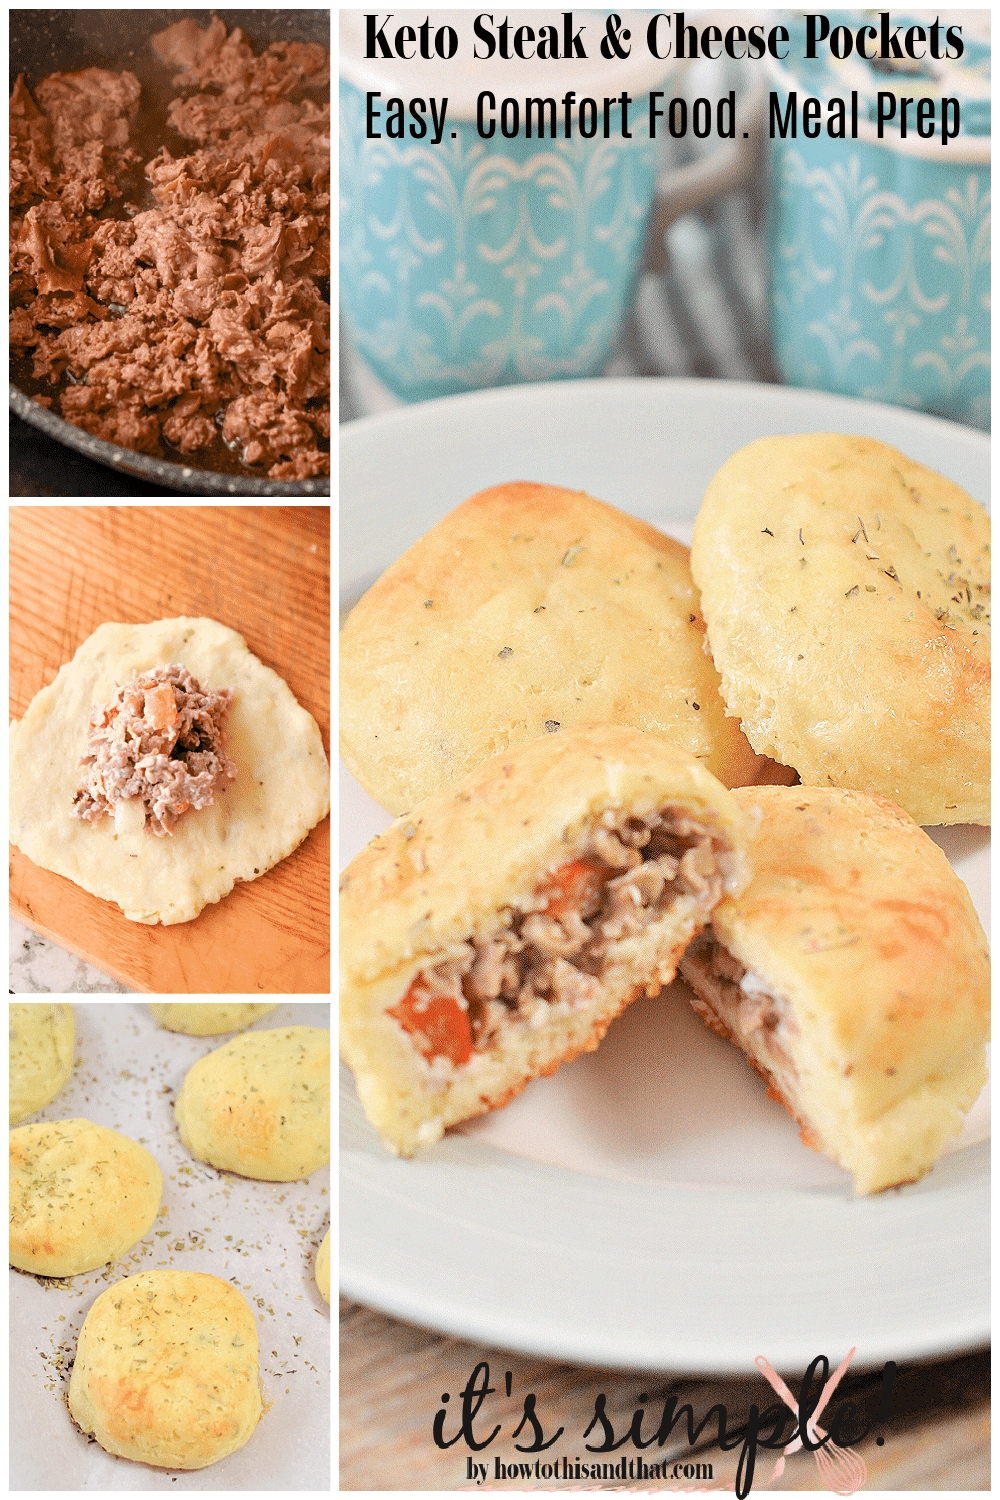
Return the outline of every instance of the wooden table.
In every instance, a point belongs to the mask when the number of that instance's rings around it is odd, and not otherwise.
[[[242,634],[252,652],[284,678],[297,700],[316,718],[329,756],[329,506],[168,506],[125,505],[10,507],[10,714],[16,719],[97,626],[105,621],[142,622],[184,615],[212,617]],[[11,850],[10,900],[15,917],[137,991],[165,993],[328,993],[330,940],[329,819],[325,819],[288,858],[254,882],[244,883],[189,923],[153,927],[128,921],[119,909]]]
[[[677,1374],[643,1375],[569,1365],[478,1346],[404,1323],[342,1298],[340,1356],[340,1487],[342,1491],[451,1491],[475,1487],[466,1474],[469,1460],[487,1463],[490,1479],[479,1490],[511,1491],[511,1480],[495,1481],[495,1462],[525,1461],[510,1441],[509,1423],[485,1452],[473,1455],[462,1440],[443,1452],[432,1441],[432,1424],[444,1391],[451,1393],[450,1419],[460,1392],[479,1361],[486,1360],[500,1398],[508,1369],[514,1392],[534,1392],[547,1437],[563,1425],[565,1433],[542,1458],[561,1455],[593,1462],[581,1439],[600,1393],[617,1434],[627,1430],[641,1394],[648,1395],[647,1410],[658,1413],[670,1394],[691,1403],[697,1423],[716,1401],[726,1404],[731,1432],[752,1403],[762,1410],[777,1398],[763,1377],[714,1381]],[[869,1470],[865,1490],[911,1492],[929,1490],[965,1491],[990,1489],[990,1359],[986,1350],[945,1360],[901,1365],[895,1381],[891,1414],[880,1446],[876,1429],[856,1448]],[[596,1482],[530,1479],[515,1488],[659,1490],[696,1484],[681,1472],[690,1464],[712,1465],[698,1488],[725,1489],[735,1481],[741,1448],[723,1454],[717,1446],[692,1451],[672,1438],[662,1450],[654,1444],[640,1453],[630,1442],[603,1460],[618,1462],[622,1457],[681,1464],[677,1479]],[[752,1490],[825,1491],[814,1455],[800,1452],[788,1457],[782,1477],[768,1484],[778,1452],[759,1451]],[[856,1401],[861,1427],[876,1415],[881,1383],[878,1376],[852,1376],[849,1369],[837,1391]],[[477,1429],[485,1435],[514,1408],[484,1403]],[[443,1429],[451,1437],[458,1426],[452,1418]],[[788,1382],[797,1394],[796,1376]]]

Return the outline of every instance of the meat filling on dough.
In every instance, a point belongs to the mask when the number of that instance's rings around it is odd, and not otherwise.
[[[87,768],[74,800],[75,816],[94,822],[109,813],[115,817],[116,831],[138,831],[143,825],[158,837],[170,834],[178,818],[190,808],[200,809],[212,805],[215,794],[237,775],[237,766],[222,751],[224,726],[234,690],[205,691],[184,667],[176,664],[139,673],[119,689],[115,701],[92,708],[86,752],[79,763]]]
[[[720,898],[724,878],[717,839],[708,829],[674,808],[640,818],[608,809],[575,856],[546,875],[529,899],[503,910],[496,933],[458,945],[443,961],[421,970],[400,1002],[389,1010],[435,1070],[467,1063],[473,1053],[503,1045],[505,1031],[518,1025],[541,1026],[553,1004],[574,1007],[600,998],[605,970],[623,959],[623,945],[664,914],[680,894],[691,895],[707,916]],[[652,995],[673,975],[637,974],[636,986]]]

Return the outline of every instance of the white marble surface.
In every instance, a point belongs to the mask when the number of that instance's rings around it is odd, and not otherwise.
[[[64,994],[85,993],[127,994],[134,993],[98,969],[86,963],[48,939],[43,938],[12,918],[9,918],[9,990],[15,994],[40,993]]]

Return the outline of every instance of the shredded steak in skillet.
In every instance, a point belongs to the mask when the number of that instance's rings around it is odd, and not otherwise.
[[[257,59],[242,35],[215,17],[205,32],[187,18],[151,38],[155,54],[175,72],[174,85],[185,91],[169,105],[168,123],[198,147],[179,159],[164,147],[145,167],[156,207],[143,211],[124,201],[123,175],[140,159],[127,142],[140,105],[140,84],[133,74],[96,68],[44,78],[31,95],[20,77],[11,96],[11,348],[31,353],[33,376],[51,383],[36,399],[96,436],[157,456],[195,455],[221,435],[247,465],[266,465],[269,477],[293,481],[329,471],[329,456],[317,443],[329,434],[329,308],[317,283],[329,275],[329,102],[317,103],[307,92],[329,84],[328,53],[318,44],[274,43]]]

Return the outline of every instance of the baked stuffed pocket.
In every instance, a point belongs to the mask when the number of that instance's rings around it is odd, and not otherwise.
[[[595,727],[528,743],[483,764],[457,786],[427,799],[366,848],[344,872],[341,897],[341,1043],[367,1114],[389,1148],[405,1155],[440,1138],[446,1128],[508,1102],[528,1082],[598,1044],[614,1017],[636,996],[655,993],[673,978],[680,955],[725,894],[736,895],[746,883],[744,818],[733,796],[693,756],[655,735],[614,727]]]

